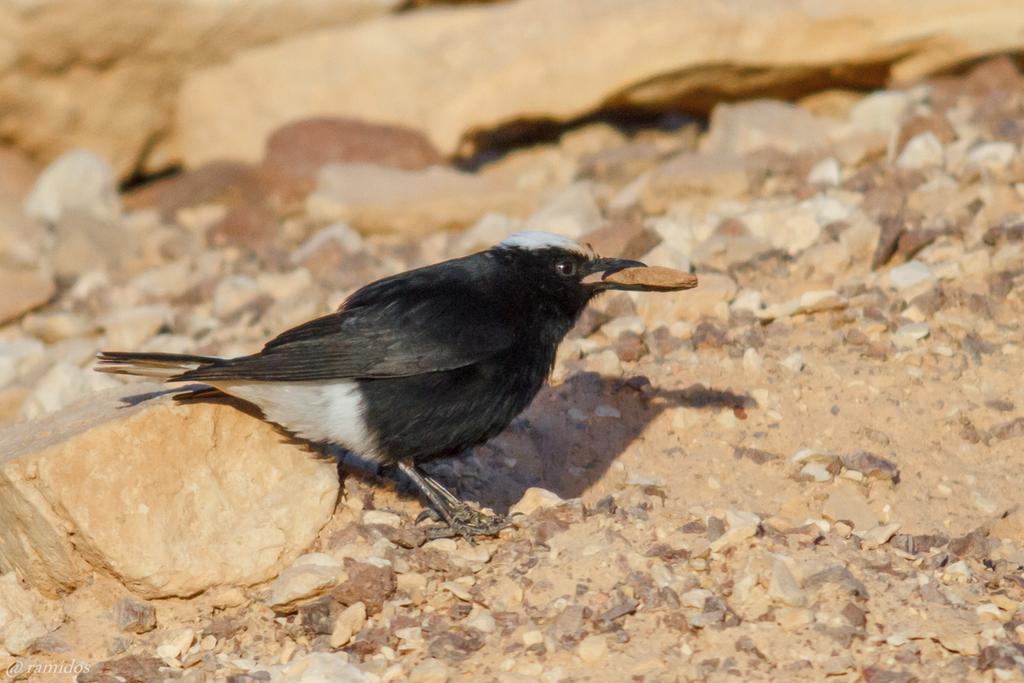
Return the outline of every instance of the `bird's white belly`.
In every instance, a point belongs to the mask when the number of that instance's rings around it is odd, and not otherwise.
[[[342,380],[295,382],[227,381],[210,382],[222,391],[252,403],[261,409],[266,418],[302,438],[317,442],[328,442],[342,446],[368,459],[374,460],[380,456],[375,439],[366,426],[363,398],[355,382]]]

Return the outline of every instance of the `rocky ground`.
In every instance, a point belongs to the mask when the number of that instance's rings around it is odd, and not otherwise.
[[[78,680],[386,681],[861,680],[1017,680],[1024,676],[1024,511],[1020,511],[1022,411],[1021,281],[1024,271],[1024,78],[1011,61],[997,59],[966,74],[869,94],[827,90],[791,104],[770,99],[716,107],[707,124],[669,116],[636,127],[599,121],[567,129],[468,170],[446,166],[428,141],[412,131],[323,119],[280,129],[257,164],[215,163],[121,195],[107,164],[89,153],[66,154],[40,174],[14,156],[0,157],[5,228],[0,234],[0,414],[7,424],[0,463],[0,642],[14,676],[35,676],[25,665],[79,665]],[[550,230],[591,242],[599,251],[697,271],[701,287],[678,295],[610,295],[587,314],[563,346],[551,385],[504,435],[464,456],[430,466],[437,476],[481,506],[524,513],[498,539],[426,541],[414,520],[421,507],[409,491],[346,457],[335,481],[333,464],[301,450],[232,406],[170,405],[86,419],[135,389],[90,369],[99,348],[237,354],[255,351],[270,334],[329,310],[367,280],[480,248],[524,227]],[[235,505],[258,486],[280,512],[276,525],[298,540],[261,565],[253,526],[217,536],[229,521],[260,519],[270,507]],[[192,465],[152,476],[157,486],[207,466],[194,486],[134,490],[131,507],[121,507],[123,489],[179,459]],[[234,465],[218,471],[199,438],[180,434],[209,427],[235,436],[208,451]],[[283,448],[309,476],[253,482],[283,456]],[[135,521],[134,510],[176,510],[220,510],[212,516],[166,513],[156,528]],[[167,566],[194,552],[188,573],[145,563],[168,547]]]

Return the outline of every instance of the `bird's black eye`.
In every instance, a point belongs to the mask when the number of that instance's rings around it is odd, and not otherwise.
[[[556,269],[560,275],[567,277],[571,277],[575,275],[577,270],[577,266],[575,262],[571,260],[564,260],[558,262],[556,265]]]

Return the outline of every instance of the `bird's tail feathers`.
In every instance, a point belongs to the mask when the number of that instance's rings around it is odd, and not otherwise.
[[[185,372],[222,363],[224,359],[214,357],[185,354],[104,351],[97,354],[97,364],[94,369],[99,372],[147,377],[170,380]]]

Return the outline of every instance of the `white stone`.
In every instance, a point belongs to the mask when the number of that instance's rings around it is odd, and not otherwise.
[[[820,462],[808,462],[801,468],[800,473],[801,477],[818,482],[824,482],[829,481],[834,477],[828,469],[826,465]]]
[[[760,291],[743,288],[739,290],[729,307],[735,311],[743,311],[756,312],[763,307],[762,295]]]
[[[63,361],[57,363],[38,380],[22,404],[21,416],[27,419],[34,419],[59,410],[75,402],[92,393],[121,386],[121,382],[110,376],[83,369],[72,363]]]
[[[483,633],[491,633],[495,631],[497,627],[497,622],[489,610],[481,610],[475,614],[471,616],[466,620],[467,627],[475,628]]]
[[[833,290],[814,290],[812,291],[804,292],[799,299],[799,305],[801,312],[810,313],[840,309],[846,307],[847,303],[846,299]]]
[[[293,263],[302,263],[322,248],[331,243],[338,244],[346,253],[357,253],[363,249],[364,241],[361,235],[345,222],[335,222],[323,228],[310,237],[294,251],[291,258]]]
[[[226,318],[259,297],[262,292],[260,287],[256,280],[246,275],[235,274],[224,277],[214,291],[213,300],[213,314],[219,318]]]
[[[28,217],[54,223],[70,212],[80,212],[85,213],[100,221],[114,221],[120,216],[121,206],[115,175],[109,163],[92,152],[80,149],[68,151],[56,159],[41,173],[25,203],[25,212]]]
[[[401,525],[401,518],[396,514],[390,512],[379,510],[368,510],[363,512],[362,520],[363,524],[374,525],[378,524],[388,526],[397,527]]]
[[[889,281],[892,287],[898,290],[903,290],[908,289],[935,277],[928,265],[918,260],[912,260],[893,268],[889,272]]]
[[[296,606],[299,601],[319,595],[345,579],[345,574],[342,564],[332,556],[321,553],[309,553],[298,558],[273,581],[266,602],[269,606],[279,611],[286,611]]]
[[[33,641],[57,628],[63,620],[64,612],[59,602],[44,599],[31,590],[23,588],[14,572],[8,572],[0,577],[0,646],[9,653],[17,655],[25,652]]]
[[[341,611],[335,619],[329,641],[331,647],[337,649],[349,643],[354,635],[362,629],[366,622],[367,614],[365,604],[358,600]]]
[[[794,372],[801,372],[805,367],[802,354],[798,352],[794,352],[781,361],[780,365]]]
[[[575,239],[579,238],[586,232],[601,224],[603,218],[601,210],[597,203],[592,186],[587,182],[577,182],[562,191],[526,221],[525,229],[549,232]]]
[[[609,339],[615,340],[622,334],[626,332],[631,332],[639,335],[644,333],[646,326],[644,319],[639,316],[623,316],[614,319],[605,324],[601,328],[601,332],[606,335]]]
[[[785,562],[779,558],[774,558],[772,565],[772,572],[768,588],[768,594],[773,600],[792,607],[803,607],[807,605],[808,599]]]
[[[157,655],[164,659],[175,659],[186,653],[191,646],[194,640],[194,631],[190,628],[183,628],[172,632],[166,635],[157,649]]]
[[[743,356],[743,366],[746,371],[753,373],[759,372],[762,368],[762,358],[758,351],[754,348],[750,347],[750,348],[745,349]]]
[[[370,679],[358,668],[348,662],[348,656],[343,652],[332,653],[324,652],[314,652],[298,656],[285,664],[269,667],[267,670],[270,675],[270,683],[370,683]]]
[[[909,140],[896,160],[896,165],[901,168],[920,169],[941,166],[944,160],[944,151],[941,143],[931,130],[917,135]]]
[[[551,491],[536,487],[530,487],[524,493],[521,499],[511,507],[510,514],[517,514],[530,515],[536,510],[555,507],[565,504],[566,501]]]
[[[607,654],[607,644],[606,637],[602,634],[592,634],[585,637],[580,643],[577,650],[579,656],[586,664],[593,664],[598,662],[603,659]]]
[[[850,109],[849,120],[852,127],[859,132],[888,134],[894,131],[898,126],[909,106],[910,102],[909,96],[904,92],[896,90],[881,90],[864,97]]]
[[[105,334],[107,348],[123,350],[134,350],[157,333],[162,327],[170,322],[173,315],[172,309],[167,305],[153,304],[112,311],[101,318],[100,325]]]
[[[902,325],[895,331],[894,337],[899,345],[904,345],[909,342],[910,343],[923,339],[929,336],[930,330],[928,324],[923,322],[916,322]]]
[[[970,150],[966,159],[973,164],[993,169],[1002,169],[1009,165],[1017,153],[1015,146],[1009,142],[990,142],[977,145]]]
[[[838,185],[841,179],[841,169],[838,161],[834,158],[830,157],[823,160],[814,165],[808,174],[807,178],[807,182],[814,185],[822,185],[831,187]]]

